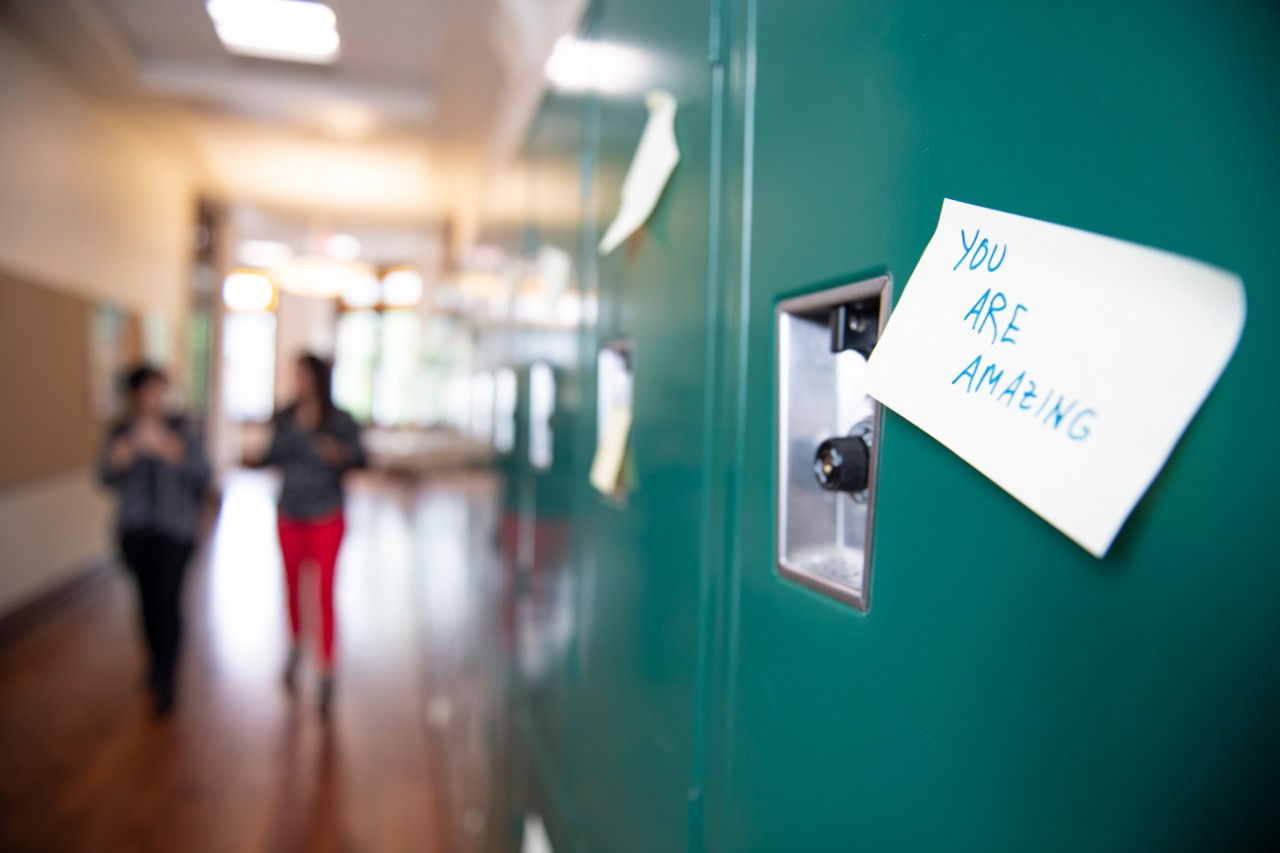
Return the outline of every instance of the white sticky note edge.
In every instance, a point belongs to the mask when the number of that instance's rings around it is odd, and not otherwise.
[[[603,255],[609,254],[648,220],[680,158],[674,127],[677,104],[673,95],[663,90],[654,90],[645,97],[649,114],[647,122],[621,188],[619,210],[599,243],[599,252]]]
[[[1246,315],[1245,288],[1237,275],[1182,256],[1086,232],[947,199],[938,226],[868,362],[866,380],[870,395],[934,437],[1092,554],[1103,557],[1140,499],[1150,486],[1231,359],[1243,330]],[[992,397],[1000,393],[968,393],[952,381],[979,354],[1008,371],[1041,376],[1039,389],[1066,393],[1097,412],[1088,440],[1076,441]],[[1013,347],[981,338],[962,319],[987,285],[1007,294],[1010,303],[1026,304]],[[952,269],[961,254],[960,228],[973,235],[977,230],[1007,248],[1007,260],[984,282],[981,267],[971,275],[967,263]]]
[[[525,817],[523,839],[520,853],[554,853],[552,845],[540,815],[533,813],[527,813]]]
[[[613,406],[609,414],[605,431],[599,440],[589,477],[592,486],[605,495],[614,495],[619,491],[632,420],[632,412],[629,406],[619,404]]]

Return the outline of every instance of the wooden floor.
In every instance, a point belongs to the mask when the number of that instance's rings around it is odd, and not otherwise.
[[[197,557],[186,593],[187,632],[178,709],[169,720],[152,720],[141,683],[143,668],[129,580],[120,572],[80,597],[70,610],[0,657],[0,851],[471,851],[504,849],[499,790],[502,667],[493,665],[499,636],[501,574],[495,554],[494,483],[480,476],[462,477],[416,489],[370,482],[354,489],[339,570],[339,690],[333,719],[326,725],[317,715],[311,670],[293,700],[278,682],[285,645],[284,611],[269,475],[244,472],[230,476],[216,532]]]

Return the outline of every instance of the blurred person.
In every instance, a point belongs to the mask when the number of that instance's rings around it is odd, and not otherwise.
[[[101,481],[119,494],[117,532],[125,564],[136,579],[139,594],[141,623],[150,658],[147,682],[152,693],[154,713],[162,717],[173,708],[176,672],[182,634],[181,594],[184,575],[195,546],[201,515],[201,504],[211,473],[197,434],[180,418],[166,413],[168,381],[163,371],[143,364],[130,371],[124,379],[128,397],[127,415],[109,429],[100,456]]]
[[[357,423],[351,415],[334,404],[331,391],[331,368],[327,361],[307,353],[296,361],[296,399],[274,417],[274,434],[266,456],[256,465],[279,467],[283,476],[278,508],[278,532],[287,585],[289,622],[292,640],[284,671],[285,686],[294,691],[302,652],[299,592],[304,566],[314,569],[318,578],[320,606],[320,711],[328,715],[334,692],[335,625],[334,590],[337,557],[345,529],[343,477],[348,470],[365,466],[365,456]]]

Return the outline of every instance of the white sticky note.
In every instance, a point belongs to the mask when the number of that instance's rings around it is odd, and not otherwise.
[[[605,431],[599,439],[589,478],[594,488],[607,495],[614,495],[619,491],[632,420],[632,412],[629,406],[616,405],[610,410]]]
[[[674,127],[677,105],[674,96],[663,90],[654,90],[645,97],[649,116],[636,151],[621,187],[619,210],[600,241],[599,250],[601,254],[608,254],[645,223],[653,211],[680,157]]]
[[[1225,368],[1242,334],[1246,310],[1244,287],[1237,275],[1176,254],[946,199],[937,228],[869,360],[865,379],[872,396],[934,437],[1095,556],[1103,556]]]
[[[552,845],[540,815],[530,813],[525,816],[523,840],[520,853],[554,853]]]

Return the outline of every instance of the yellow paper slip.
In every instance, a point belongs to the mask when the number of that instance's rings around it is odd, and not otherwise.
[[[611,410],[607,420],[605,431],[599,441],[590,474],[590,483],[603,494],[612,495],[618,492],[626,454],[632,420],[632,411],[628,405],[615,405]]]

